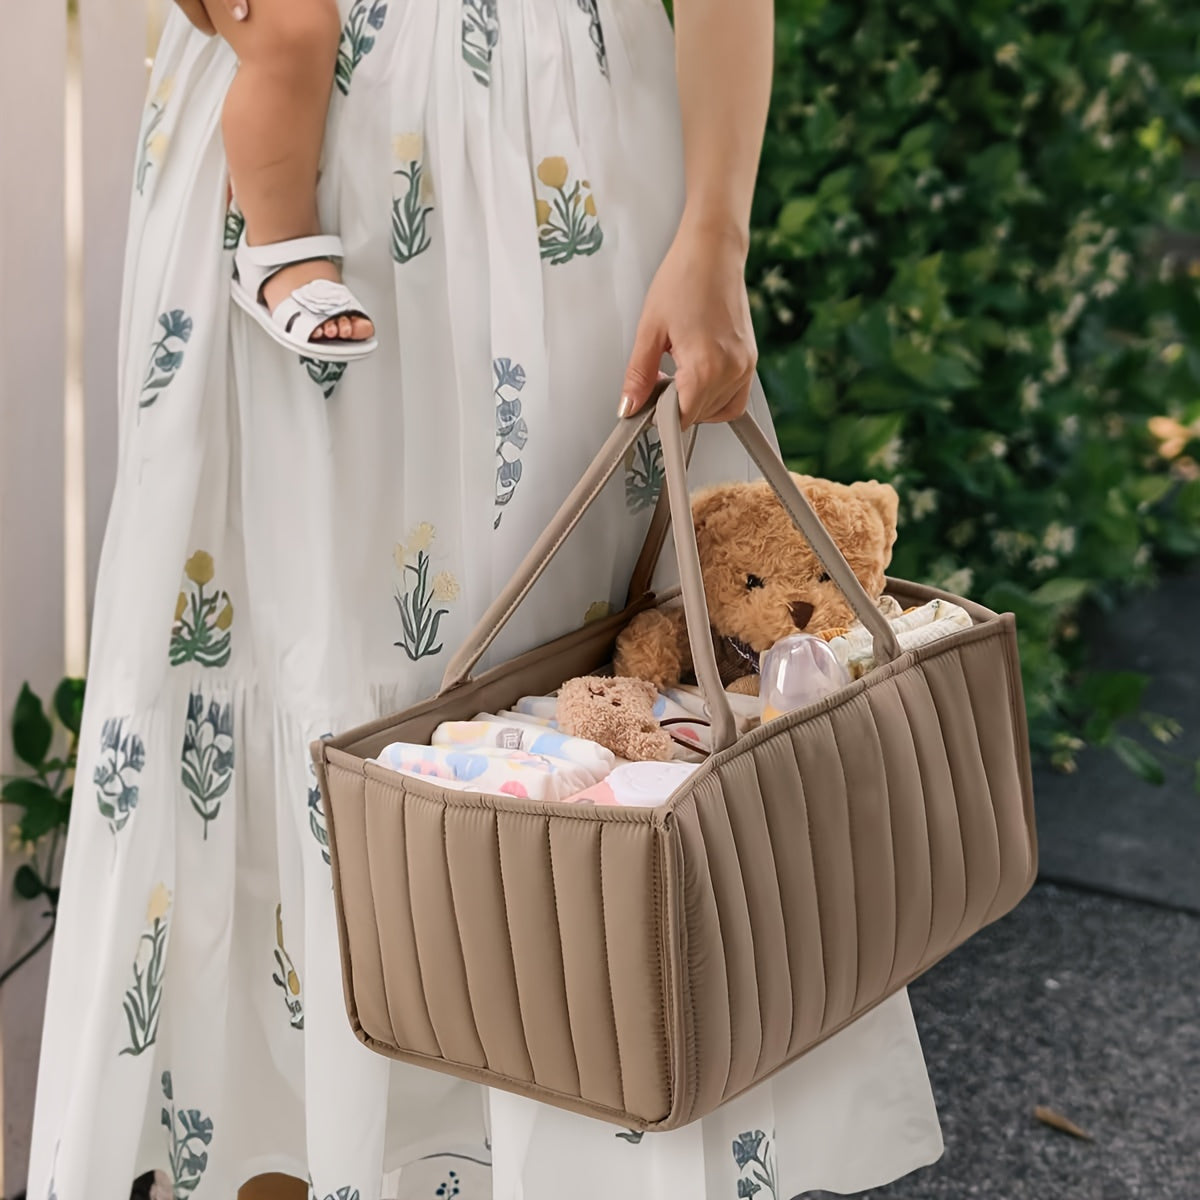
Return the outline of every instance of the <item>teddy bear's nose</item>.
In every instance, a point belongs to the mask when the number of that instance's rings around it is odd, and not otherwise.
[[[814,608],[812,604],[806,601],[794,601],[789,606],[789,612],[793,622],[798,630],[804,630],[813,616]]]

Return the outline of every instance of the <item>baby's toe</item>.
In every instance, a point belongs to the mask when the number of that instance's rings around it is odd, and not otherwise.
[[[325,339],[325,327],[322,325],[318,325],[313,331],[310,336],[310,341],[317,341]]]
[[[326,322],[323,328],[325,337],[331,340],[335,340],[339,338],[339,325],[338,320],[334,319]]]
[[[353,332],[353,328],[351,320],[349,316],[344,316],[338,319],[338,336],[344,340],[349,340],[352,336]]]
[[[356,316],[352,320],[352,324],[353,330],[352,335],[355,340],[367,340],[374,336],[374,326],[372,321],[365,317]]]

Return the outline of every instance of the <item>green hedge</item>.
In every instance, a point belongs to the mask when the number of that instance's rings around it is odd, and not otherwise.
[[[1077,745],[1068,715],[1078,704],[1074,615],[1083,601],[1114,602],[1125,586],[1151,583],[1164,557],[1186,558],[1200,553],[1200,479],[1190,456],[1192,433],[1160,420],[1151,434],[1152,417],[1191,422],[1200,417],[1200,300],[1184,256],[1169,257],[1163,232],[1200,229],[1200,189],[1186,178],[1182,146],[1195,139],[1200,85],[1200,7],[1157,0],[920,0],[778,0],[776,83],[757,196],[749,274],[764,374],[786,456],[799,468],[837,478],[888,477],[905,497],[894,572],[951,587],[1018,616],[1034,742],[1067,768]],[[1114,719],[1136,705],[1137,680],[1102,690]],[[1090,731],[1103,738],[1112,723],[1101,720]]]

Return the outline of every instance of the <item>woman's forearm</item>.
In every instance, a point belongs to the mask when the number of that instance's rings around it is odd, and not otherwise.
[[[770,98],[773,60],[774,0],[675,0],[676,67],[683,123],[686,193],[684,226],[723,238],[730,237],[744,250],[748,242],[751,204]]]

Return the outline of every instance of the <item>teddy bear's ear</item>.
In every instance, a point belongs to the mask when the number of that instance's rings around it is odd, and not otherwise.
[[[897,533],[899,498],[896,489],[888,484],[875,481],[862,481],[851,484],[851,492],[866,502],[877,511],[883,522],[888,535],[889,548],[895,542]]]

